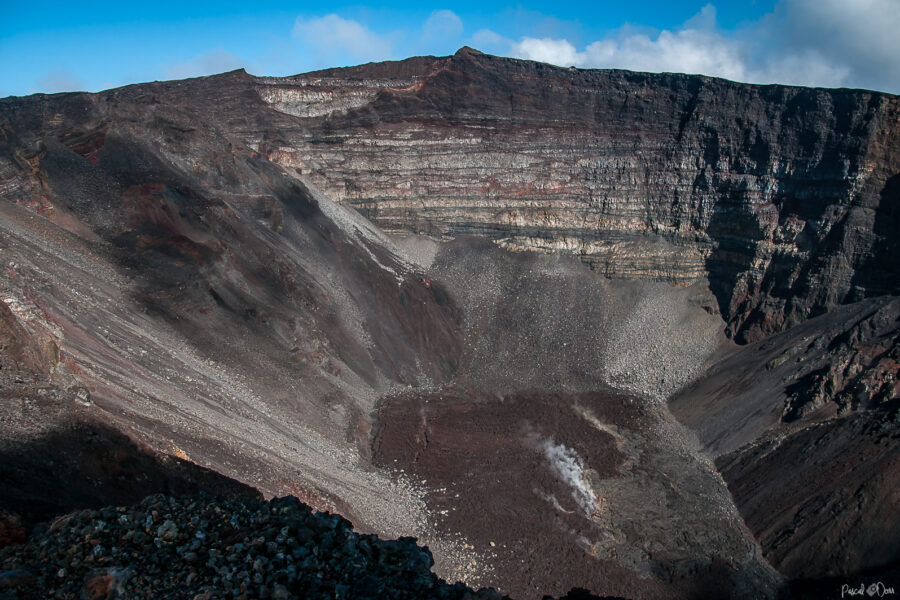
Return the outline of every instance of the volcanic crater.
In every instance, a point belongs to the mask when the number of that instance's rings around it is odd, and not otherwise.
[[[0,420],[3,432],[0,482],[18,491],[0,498],[0,508],[29,526],[58,512],[134,500],[131,495],[212,491],[237,496],[297,496],[317,509],[340,512],[360,531],[391,537],[415,535],[434,552],[438,576],[522,598],[562,595],[572,587],[628,598],[753,598],[834,593],[841,578],[896,577],[900,534],[900,403],[900,244],[900,99],[871,91],[745,85],[701,76],[570,69],[495,57],[465,47],[451,57],[423,57],[273,79],[239,71],[193,80],[147,83],[94,94],[38,95],[0,100]],[[149,475],[124,496],[107,491],[136,469]],[[32,514],[27,502],[64,487],[72,493]],[[80,457],[81,470],[53,456],[53,447]]]

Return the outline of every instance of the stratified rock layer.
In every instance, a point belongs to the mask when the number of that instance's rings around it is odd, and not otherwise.
[[[572,251],[607,276],[688,283],[708,277],[732,334],[741,341],[755,339],[846,301],[898,291],[898,247],[890,238],[900,214],[900,103],[895,96],[865,91],[745,85],[698,76],[564,69],[543,64],[492,57],[464,48],[451,58],[407,61],[324,71],[288,79],[258,79],[260,96],[275,109],[304,118],[299,127],[283,129],[259,145],[260,153],[309,175],[330,196],[350,204],[387,231],[412,231],[442,237],[477,233],[512,249]]]
[[[606,276],[688,283],[708,278],[731,334],[741,341],[754,340],[845,302],[900,291],[900,248],[890,234],[900,223],[900,101],[893,95],[866,91],[747,85],[699,76],[568,69],[484,55],[465,47],[452,57],[411,59],[281,78],[254,78],[240,71],[200,81],[142,85],[96,95],[5,100],[0,108],[6,152],[0,163],[0,187],[4,196],[46,211],[53,202],[41,191],[52,182],[35,176],[44,154],[64,147],[90,164],[103,165],[127,133],[116,116],[126,105],[145,107],[152,116],[160,103],[182,105],[182,109],[154,117],[169,153],[191,152],[198,127],[215,129],[221,151],[194,160],[189,169],[207,183],[237,182],[233,156],[260,155],[308,178],[332,199],[352,205],[386,231],[412,231],[442,237],[477,233],[512,249],[572,251]],[[59,147],[30,147],[46,128],[57,136]],[[280,216],[260,197],[258,211],[277,228]],[[191,105],[208,105],[198,120]]]

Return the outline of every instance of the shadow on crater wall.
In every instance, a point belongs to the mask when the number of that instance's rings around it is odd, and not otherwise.
[[[0,449],[0,511],[7,511],[20,516],[26,528],[59,515],[81,509],[133,504],[150,494],[187,495],[202,491],[228,497],[262,497],[256,489],[184,460],[169,456],[161,456],[142,449],[126,436],[106,426],[88,423],[77,423],[30,442]]]

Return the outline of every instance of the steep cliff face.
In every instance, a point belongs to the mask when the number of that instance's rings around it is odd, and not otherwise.
[[[280,111],[305,118],[302,124],[259,146],[275,162],[303,171],[334,198],[350,204],[387,231],[412,231],[442,237],[481,234],[508,248],[571,251],[607,276],[687,283],[708,277],[731,334],[739,341],[754,340],[845,302],[898,290],[897,248],[887,235],[897,223],[900,200],[900,103],[896,97],[872,92],[744,85],[699,76],[563,69],[543,64],[492,57],[464,48],[453,57],[323,71],[290,79],[258,80],[260,96]]]
[[[692,428],[711,454],[747,524],[759,541],[769,562],[788,577],[809,579],[844,576],[895,568],[900,556],[895,548],[900,522],[900,505],[895,501],[900,475],[898,400],[900,393],[900,369],[898,365],[898,333],[900,329],[900,301],[895,297],[881,297],[843,306],[770,338],[740,347],[720,357],[700,380],[672,398],[669,406],[678,419]]]
[[[254,78],[241,71],[191,83],[151,84],[68,101],[69,112],[41,113],[52,109],[47,104],[26,118],[45,118],[62,143],[91,162],[99,162],[121,131],[110,130],[110,116],[122,102],[145,107],[151,115],[160,99],[184,108],[155,118],[173,152],[190,151],[192,134],[199,127],[216,130],[219,149],[206,172],[198,159],[191,168],[208,182],[226,175],[230,184],[239,175],[226,165],[232,154],[255,153],[308,178],[330,198],[351,205],[387,232],[416,232],[444,238],[476,233],[511,249],[572,251],[605,276],[687,284],[708,278],[729,332],[739,342],[753,341],[843,303],[900,290],[900,247],[889,235],[900,223],[900,100],[891,95],[864,91],[745,85],[699,76],[568,69],[484,55],[466,48],[447,58],[426,57],[280,78]],[[4,195],[40,203],[37,183],[18,172],[32,157],[20,151],[16,163],[0,163]],[[201,120],[192,115],[191,103],[204,108]],[[61,126],[77,114],[79,128]],[[27,117],[7,115],[14,122]]]

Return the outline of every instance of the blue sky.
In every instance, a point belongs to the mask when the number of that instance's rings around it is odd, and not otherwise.
[[[748,0],[743,2],[671,1],[662,0],[570,3],[525,2],[510,4],[493,0],[447,4],[391,2],[376,5],[269,2],[161,1],[145,4],[0,0],[0,96],[76,90],[95,91],[132,83],[204,75],[242,67],[257,75],[288,75],[315,69],[426,54],[447,55],[465,44],[495,54],[532,59],[568,66],[701,73],[748,82],[860,87],[900,93],[900,0]]]

